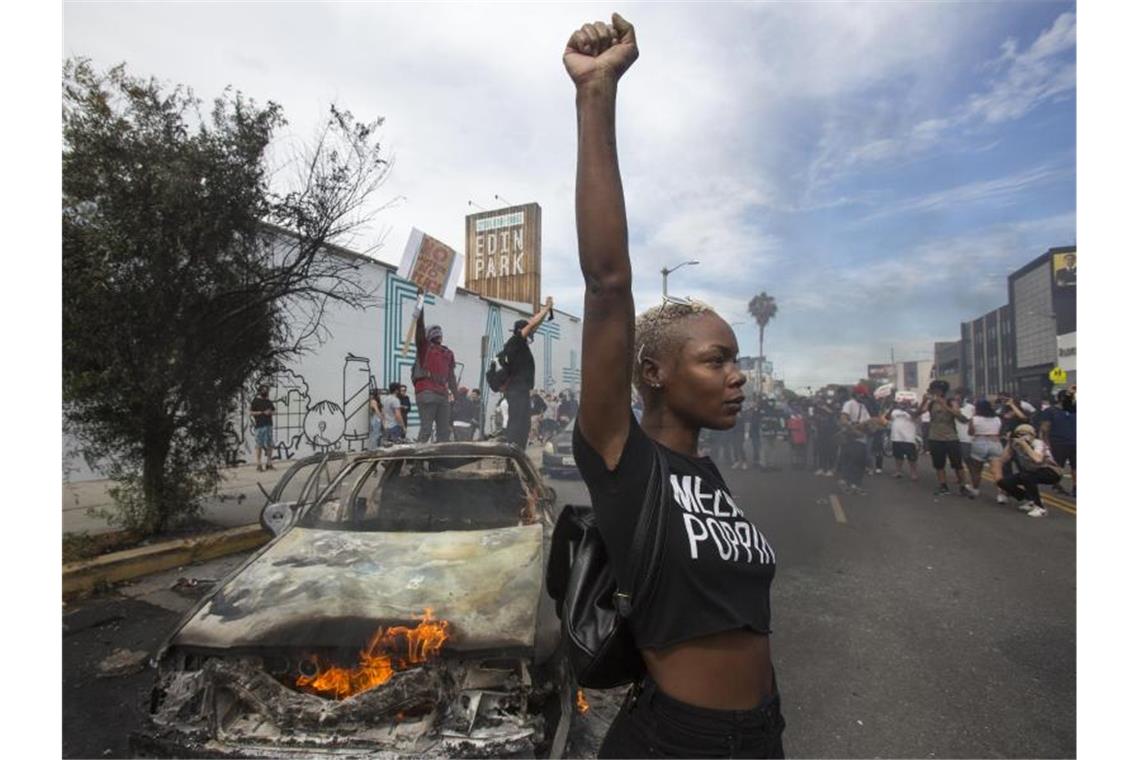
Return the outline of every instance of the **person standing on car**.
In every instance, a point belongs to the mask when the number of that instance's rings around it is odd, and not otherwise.
[[[255,436],[255,458],[257,471],[273,470],[272,461],[273,437],[273,416],[275,409],[273,402],[269,398],[269,387],[263,384],[258,386],[258,395],[251,401],[250,414],[253,423]],[[265,464],[263,469],[261,459],[263,451],[265,456]]]
[[[553,299],[548,297],[544,306],[528,320],[520,319],[514,323],[512,334],[497,357],[500,365],[506,369],[508,377],[502,392],[507,401],[506,441],[513,444],[522,451],[526,450],[530,421],[530,394],[535,385],[535,367],[534,358],[529,345],[534,333],[542,323],[553,312]]]
[[[455,374],[455,360],[453,352],[443,344],[443,330],[438,324],[425,329],[424,320],[424,310],[420,309],[416,325],[416,357],[412,375],[420,421],[419,433],[416,439],[421,443],[430,441],[434,430],[436,442],[445,442],[451,439],[450,399],[458,395],[458,386]]]
[[[746,378],[739,365],[737,340],[729,324],[706,305],[666,301],[635,317],[626,215],[617,156],[615,118],[618,80],[638,55],[633,27],[616,13],[612,23],[587,24],[569,38],[563,59],[577,92],[578,158],[576,201],[579,261],[585,282],[580,409],[574,432],[574,458],[590,493],[596,522],[610,558],[627,557],[645,494],[659,501],[666,526],[660,569],[651,598],[628,621],[647,673],[631,690],[603,740],[597,757],[782,757],[782,718],[770,651],[770,587],[775,569],[774,552],[754,524],[737,508],[716,464],[697,455],[701,428],[727,430],[736,424],[743,405]],[[658,454],[665,458],[672,489],[651,481],[651,470]],[[630,388],[634,383],[645,405],[640,425],[630,410]],[[614,572],[624,580],[633,570],[616,560]]]

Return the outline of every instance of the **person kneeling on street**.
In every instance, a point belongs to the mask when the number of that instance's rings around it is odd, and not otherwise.
[[[1039,485],[1053,485],[1061,480],[1061,470],[1051,458],[1044,442],[1038,438],[1033,427],[1027,423],[1016,427],[1002,457],[1003,462],[1016,462],[1018,471],[1001,479],[998,483],[999,487],[1019,502],[1018,508],[1032,517],[1041,517],[1048,514],[1041,501]]]

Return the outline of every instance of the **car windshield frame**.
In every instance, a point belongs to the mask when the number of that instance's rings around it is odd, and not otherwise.
[[[406,466],[416,461],[467,460],[461,466],[483,459],[503,460],[505,472],[518,479],[525,501],[520,510],[518,521],[510,522],[510,526],[525,525],[541,522],[549,526],[553,526],[553,513],[542,482],[514,457],[505,452],[483,453],[473,454],[469,452],[409,452],[371,457],[362,457],[346,464],[333,480],[314,498],[308,499],[297,515],[291,527],[349,532],[436,532],[407,529],[385,531],[367,530],[352,527],[356,519],[350,512],[349,505],[356,504],[362,488],[376,473],[377,468],[385,468],[384,474],[380,475],[381,483],[387,484],[398,477],[407,477]],[[338,502],[335,520],[321,520],[315,516],[331,498]],[[459,530],[482,530],[509,527],[503,524],[493,526],[453,528]],[[346,492],[344,482],[347,478],[353,481]]]

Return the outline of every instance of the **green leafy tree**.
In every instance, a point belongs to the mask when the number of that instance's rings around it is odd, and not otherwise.
[[[778,309],[775,299],[763,290],[760,294],[753,296],[748,305],[748,311],[759,327],[759,361],[764,362],[764,353],[763,349],[765,329],[771,320],[776,316]]]
[[[135,531],[161,532],[200,509],[201,498],[217,486],[227,446],[227,424],[243,388],[324,340],[324,312],[333,302],[360,309],[375,301],[359,276],[360,258],[339,253],[329,245],[351,234],[383,208],[368,201],[391,169],[376,139],[382,119],[363,124],[334,107],[317,138],[294,156],[295,182],[279,193],[272,188],[268,152],[276,131],[287,123],[278,104],[262,106],[228,88],[206,116],[190,90],[131,77],[122,65],[98,74],[85,59],[67,61],[63,79],[63,380],[65,425],[79,440],[86,456],[106,462],[107,474],[120,483],[115,491],[119,522]]]

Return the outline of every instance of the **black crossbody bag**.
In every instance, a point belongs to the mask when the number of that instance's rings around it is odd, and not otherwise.
[[[610,688],[635,681],[644,674],[644,663],[635,644],[629,620],[652,596],[660,572],[665,526],[661,512],[667,486],[668,466],[661,448],[654,442],[654,459],[628,558],[631,582],[630,588],[620,588],[590,507],[565,505],[553,532],[551,555],[547,570],[547,591],[555,600],[562,627],[563,646],[578,683],[589,688]]]

